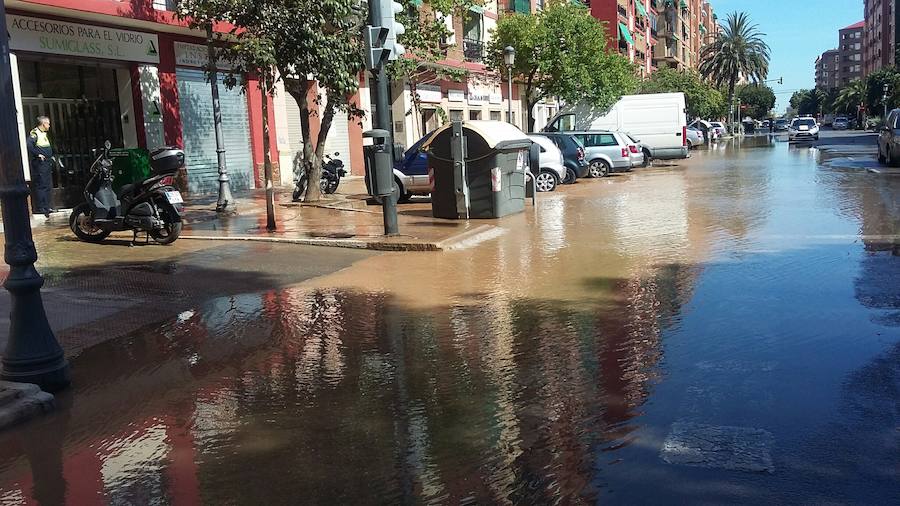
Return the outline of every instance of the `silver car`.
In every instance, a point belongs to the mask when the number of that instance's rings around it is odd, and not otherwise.
[[[705,143],[703,131],[698,128],[688,127],[686,130],[687,145],[690,150]]]
[[[632,167],[632,153],[629,146],[634,146],[635,151],[640,152],[640,150],[624,133],[608,131],[574,131],[569,133],[575,136],[585,147],[585,158],[590,165],[589,177],[604,177],[614,172],[629,171]]]

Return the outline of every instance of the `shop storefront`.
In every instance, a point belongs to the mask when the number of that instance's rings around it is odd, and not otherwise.
[[[218,169],[210,87],[203,72],[207,56],[203,38],[192,36],[185,26],[167,14],[162,21],[135,20],[118,11],[88,13],[72,7],[64,17],[45,16],[43,9],[34,12],[11,9],[7,16],[22,146],[38,115],[51,118],[51,141],[60,161],[53,174],[53,207],[69,208],[80,200],[93,158],[92,151],[108,139],[116,147],[152,149],[166,144],[184,147],[186,154],[187,192],[195,194],[212,194],[218,190]],[[261,103],[259,97],[219,84],[226,157],[233,190],[257,187],[262,159]],[[270,116],[273,149],[276,129]],[[255,91],[257,82],[250,80],[247,87]],[[277,164],[278,150],[272,149]],[[25,4],[23,8],[39,7]]]
[[[218,167],[212,105],[211,87],[202,68],[208,63],[207,49],[203,45],[181,42],[174,42],[176,74],[183,144],[186,155],[188,191],[196,194],[213,193],[218,190]],[[219,91],[227,169],[233,191],[254,188],[254,176],[247,96],[242,93],[240,86],[229,89],[220,82]]]
[[[7,27],[16,65],[18,109],[22,117],[22,138],[33,127],[38,116],[48,116],[51,120],[51,137],[59,162],[53,173],[53,206],[68,207],[82,198],[81,191],[88,177],[93,157],[91,150],[100,147],[107,139],[115,146],[138,147],[139,113],[135,112],[132,79],[132,66],[138,63],[159,63],[158,40],[155,34],[12,14],[7,15]]]

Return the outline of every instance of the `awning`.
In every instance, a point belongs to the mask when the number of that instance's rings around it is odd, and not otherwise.
[[[704,34],[708,33],[704,25],[700,24],[699,27],[700,32],[702,32]]]
[[[686,9],[688,8],[688,4],[687,4],[686,0],[680,0],[680,5],[682,9]]]
[[[619,30],[621,38],[625,39],[628,44],[634,45],[634,41],[627,27],[623,23],[619,22]]]
[[[639,15],[644,16],[644,17],[649,19],[649,18],[648,14],[641,1],[639,0],[635,3],[638,14]]]

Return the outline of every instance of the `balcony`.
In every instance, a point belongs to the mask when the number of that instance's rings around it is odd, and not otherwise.
[[[531,5],[530,0],[508,0],[506,6],[506,11],[511,12],[527,14],[531,12]],[[540,0],[538,3],[539,7],[544,3]]]
[[[472,39],[464,39],[463,44],[464,59],[468,62],[482,63],[484,59],[484,54],[485,46],[484,41]]]

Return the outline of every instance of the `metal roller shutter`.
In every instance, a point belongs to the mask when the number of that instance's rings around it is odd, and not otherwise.
[[[341,112],[335,115],[332,125],[325,143],[325,154],[341,153],[339,157],[349,170],[350,166],[350,145],[348,128],[349,122],[346,113]],[[299,106],[294,98],[289,94],[285,93],[286,115],[288,126],[289,143],[294,154],[302,150],[302,139]]]
[[[188,192],[195,194],[214,193],[218,191],[218,172],[210,86],[202,70],[178,68],[176,72],[188,179]],[[241,92],[240,88],[228,89],[221,84],[219,88],[227,166],[233,190],[253,188],[253,165],[246,97]]]

